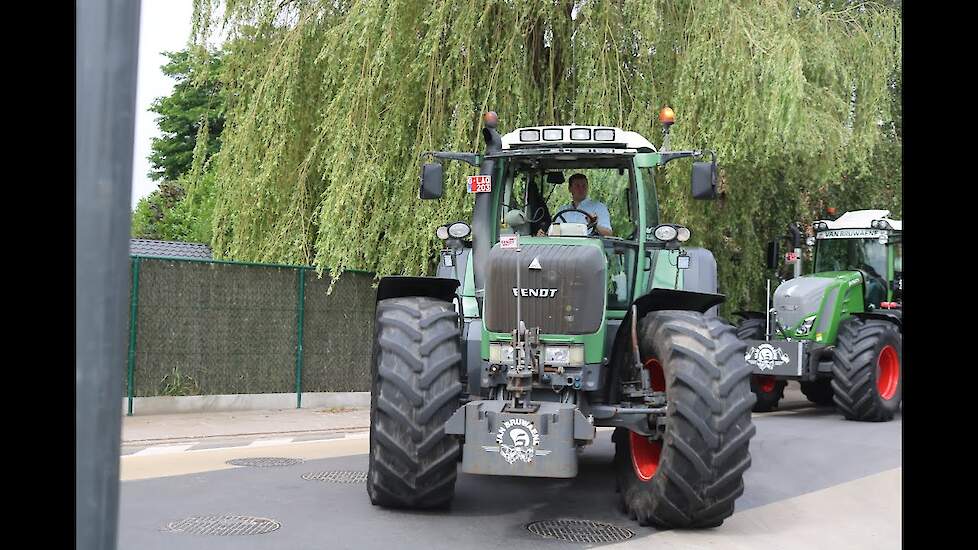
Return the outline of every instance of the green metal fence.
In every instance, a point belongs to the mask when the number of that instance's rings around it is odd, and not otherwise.
[[[195,395],[296,392],[299,408],[302,392],[348,391],[369,391],[370,354],[376,290],[372,273],[346,271],[328,295],[329,277],[319,278],[312,267],[192,259],[131,256],[129,347],[125,392],[130,416],[134,396]]]

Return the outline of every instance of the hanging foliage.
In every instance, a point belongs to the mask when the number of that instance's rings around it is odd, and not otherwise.
[[[720,201],[694,204],[688,196],[689,163],[673,162],[658,183],[663,220],[689,224],[696,244],[714,250],[730,311],[757,302],[763,291],[763,242],[784,232],[787,222],[817,219],[829,196],[840,210],[875,207],[899,210],[900,181],[870,178],[880,166],[899,167],[901,161],[898,129],[901,24],[898,8],[873,2],[753,0],[737,2],[717,0],[690,1],[342,0],[195,0],[195,41],[202,45],[219,28],[230,34],[223,71],[229,90],[222,151],[214,160],[217,192],[213,216],[214,254],[241,260],[310,263],[336,276],[351,267],[386,274],[430,273],[438,245],[433,230],[443,222],[470,218],[473,201],[460,182],[475,169],[459,163],[446,164],[446,195],[439,201],[417,200],[417,183],[424,150],[480,151],[481,112],[497,110],[504,132],[523,125],[574,124],[616,125],[662,141],[651,121],[660,106],[668,104],[678,112],[671,147],[716,149],[721,170],[723,196]]]

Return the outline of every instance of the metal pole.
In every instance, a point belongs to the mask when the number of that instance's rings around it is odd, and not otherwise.
[[[119,460],[122,413],[119,409],[118,381],[125,374],[127,293],[132,164],[140,2],[119,0],[87,0],[76,5],[75,133],[76,161],[75,191],[76,355],[76,412],[75,537],[77,549],[114,550],[117,546],[119,495]]]
[[[297,398],[297,409],[301,408],[302,376],[303,336],[304,306],[305,268],[298,268],[298,317],[297,346],[296,360],[295,383]]]
[[[137,257],[131,259],[132,271],[132,288],[130,298],[130,329],[129,342],[128,365],[127,387],[128,391],[128,401],[127,416],[132,416],[133,412],[134,386],[134,378],[135,356],[137,333],[138,304],[139,290],[139,276],[141,259]]]
[[[802,254],[801,256],[802,249],[797,247],[793,249],[796,257],[794,265],[794,277],[797,278],[802,276]]]
[[[767,279],[766,284],[766,300],[765,305],[766,321],[765,336],[765,340],[769,340],[770,330],[770,308],[771,310],[770,301],[770,279]]]

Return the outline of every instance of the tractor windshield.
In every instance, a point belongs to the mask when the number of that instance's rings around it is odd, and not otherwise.
[[[634,284],[638,243],[638,205],[632,160],[630,156],[598,157],[582,155],[576,158],[514,158],[505,166],[498,221],[500,235],[517,232],[529,236],[548,236],[553,224],[585,224],[589,221],[583,212],[594,216],[595,227],[588,230],[588,236],[602,239],[608,262],[608,308],[625,310],[630,302],[630,290]]]
[[[885,244],[881,244],[877,238],[826,238],[818,240],[815,258],[815,273],[826,272],[860,270],[866,279],[866,303],[877,305],[886,298],[887,285],[886,281],[887,273],[887,249]]]

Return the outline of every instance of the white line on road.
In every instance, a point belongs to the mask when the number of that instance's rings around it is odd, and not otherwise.
[[[168,445],[150,447],[131,454],[126,456],[140,456],[164,454],[183,452],[196,444],[191,443],[190,444]]]

